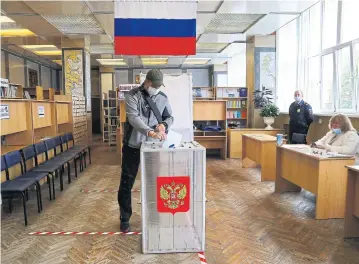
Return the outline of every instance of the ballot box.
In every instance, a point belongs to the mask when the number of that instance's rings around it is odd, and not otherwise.
[[[195,141],[187,143],[182,143],[175,148],[162,149],[162,143],[144,142],[141,148],[141,182],[142,228],[142,247],[143,253],[199,252],[204,251],[205,243],[205,193],[206,171],[206,149]]]

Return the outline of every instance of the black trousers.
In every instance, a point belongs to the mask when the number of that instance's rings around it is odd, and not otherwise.
[[[120,208],[120,215],[121,213],[120,219],[124,222],[128,222],[132,214],[131,196],[131,192],[137,175],[140,162],[140,149],[131,148],[131,147],[124,145],[122,149],[122,167],[121,180],[118,193],[118,201]]]

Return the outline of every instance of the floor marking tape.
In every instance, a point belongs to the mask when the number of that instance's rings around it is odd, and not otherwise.
[[[118,189],[91,189],[93,190],[85,189],[81,189],[80,192],[85,193],[117,193],[118,191]],[[131,192],[138,192],[142,191],[138,189],[135,189],[131,190]]]
[[[207,264],[207,262],[205,258],[204,252],[202,252],[198,253],[198,254],[200,261],[201,264]]]
[[[31,235],[43,236],[47,235],[140,235],[143,233],[141,232],[32,232],[28,234]]]

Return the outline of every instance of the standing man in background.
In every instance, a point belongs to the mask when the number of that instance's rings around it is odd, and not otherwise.
[[[140,87],[133,89],[125,95],[126,111],[126,121],[124,125],[124,130],[122,154],[122,167],[121,180],[118,195],[118,201],[120,209],[120,221],[121,219],[120,230],[123,232],[129,232],[130,228],[129,221],[132,214],[131,195],[131,191],[137,175],[140,162],[140,149],[143,141],[158,140],[162,141],[166,139],[166,134],[168,130],[173,123],[172,111],[167,96],[159,90],[163,84],[163,75],[160,70],[154,69],[148,72],[145,81]]]
[[[292,144],[306,144],[306,138],[310,125],[313,121],[313,114],[312,107],[307,103],[303,99],[303,91],[297,90],[294,94],[295,101],[290,105],[289,112],[290,121],[289,122],[289,142]],[[295,134],[295,138],[293,138],[293,134]]]

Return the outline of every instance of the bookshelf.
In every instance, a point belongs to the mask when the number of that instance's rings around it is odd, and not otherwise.
[[[115,145],[116,145],[116,130],[119,125],[119,120],[120,116],[118,114],[118,103],[117,92],[115,91],[109,91],[108,94],[108,134],[109,144],[110,146]]]
[[[196,128],[194,132],[194,140],[198,142],[206,148],[209,149],[219,149],[222,158],[225,159],[227,152],[227,119],[226,117],[227,105],[225,100],[195,100],[193,103],[193,117],[194,125]],[[206,131],[207,126],[216,126],[221,128],[221,130],[211,131]]]
[[[248,99],[248,89],[244,87],[216,87],[216,100],[227,100],[227,110],[226,114],[228,127],[242,128],[246,128],[247,126]]]
[[[193,99],[196,100],[215,100],[215,87],[194,87],[192,88],[193,94]]]
[[[108,111],[109,111],[108,107],[109,103],[107,93],[103,93],[102,100],[103,118],[103,130],[103,142],[107,142],[109,141],[108,126]]]

